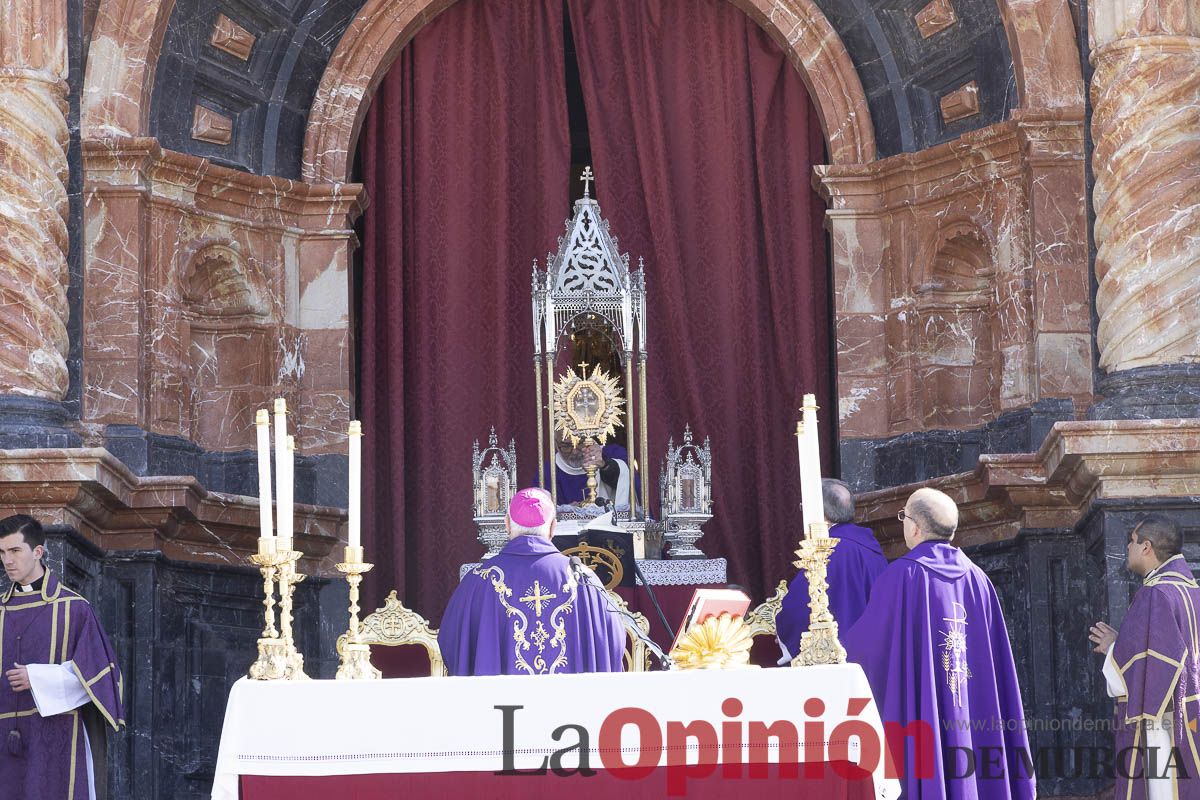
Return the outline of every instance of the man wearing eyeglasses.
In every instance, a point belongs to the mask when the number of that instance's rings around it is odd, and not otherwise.
[[[959,521],[958,508],[949,496],[930,487],[914,491],[899,514],[909,552],[892,562],[876,580],[862,617],[842,638],[849,660],[863,666],[885,725],[898,723],[900,731],[923,720],[929,727],[914,726],[904,738],[888,736],[894,762],[902,767],[905,798],[979,798],[983,800],[1035,798],[1035,781],[1029,763],[1028,740],[1014,661],[998,596],[988,576],[952,543]]]

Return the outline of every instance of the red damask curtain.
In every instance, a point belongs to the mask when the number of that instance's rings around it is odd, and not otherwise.
[[[456,582],[459,565],[481,556],[471,519],[471,442],[486,439],[491,424],[503,438],[516,437],[524,481],[533,473],[536,445],[529,290],[531,260],[552,247],[568,212],[567,182],[569,155],[560,0],[487,1],[460,0],[430,22],[404,50],[378,90],[364,124],[361,140],[362,174],[370,200],[364,222],[358,406],[364,425],[364,543],[376,569],[366,577],[366,608],[373,608],[391,588],[436,624]]]
[[[709,554],[728,558],[730,581],[746,584],[761,598],[767,586],[794,573],[792,551],[800,535],[798,469],[794,428],[804,392],[816,392],[824,420],[825,472],[829,472],[830,423],[834,412],[829,366],[829,285],[822,228],[823,204],[811,188],[812,166],[823,162],[823,135],[800,75],[768,35],[735,6],[723,0],[567,0],[578,54],[599,202],[624,250],[646,257],[650,340],[650,457],[657,466],[671,434],[678,440],[686,423],[700,436],[711,436],[714,453],[714,517],[699,545]]]
[[[829,371],[829,295],[820,202],[810,188],[812,165],[823,161],[823,135],[802,81],[777,45],[743,13],[724,0],[567,0],[580,64],[599,199],[623,250],[646,257],[649,293],[651,461],[656,471],[669,435],[680,436],[685,423],[714,443],[716,515],[700,545],[706,552],[728,558],[730,580],[746,584],[761,597],[768,585],[793,573],[791,552],[800,534],[794,428],[802,393],[816,389],[827,427],[833,410]],[[494,423],[500,436],[517,438],[521,482],[536,480],[536,445],[529,288],[530,260],[554,248],[571,202],[566,193],[569,153],[560,1],[459,0],[420,31],[381,86],[363,127],[362,173],[371,201],[364,220],[359,410],[364,422],[364,539],[376,570],[367,576],[368,609],[391,588],[436,623],[458,578],[458,566],[481,555],[471,520],[469,445]]]

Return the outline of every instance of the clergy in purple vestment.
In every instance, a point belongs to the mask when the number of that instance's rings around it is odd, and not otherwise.
[[[894,762],[903,768],[901,779],[906,800],[930,800],[934,798],[984,798],[991,800],[1035,797],[1035,784],[1015,666],[998,596],[987,575],[950,541],[958,524],[958,509],[947,495],[927,487],[912,493],[901,514],[908,553],[891,563],[875,581],[865,610],[856,625],[841,636],[849,659],[863,666],[882,716]]]
[[[841,632],[848,631],[860,617],[866,605],[874,581],[888,564],[871,530],[853,524],[855,501],[848,485],[840,480],[826,479],[822,483],[823,504],[826,521],[831,525],[829,535],[839,540],[829,560],[827,577],[829,605]],[[809,585],[806,574],[801,569],[791,581],[776,620],[778,640],[787,662],[798,655],[801,636],[809,627],[810,616],[809,599]]]
[[[1103,672],[1110,696],[1116,698],[1116,797],[1122,800],[1200,799],[1200,735],[1196,734],[1200,711],[1200,588],[1182,553],[1182,537],[1177,523],[1162,514],[1148,514],[1136,523],[1127,544],[1127,567],[1143,580],[1128,609],[1118,631],[1100,621],[1089,632],[1098,652],[1105,654]]]
[[[611,503],[613,509],[628,509],[629,501],[630,481],[635,479],[628,465],[628,451],[620,445],[610,444],[602,448],[594,443],[584,444],[573,444],[559,433],[555,433],[557,449],[554,466],[558,504],[571,504],[583,501],[587,492],[586,466],[593,464],[597,467],[597,498]],[[640,504],[641,500],[639,495],[636,502]]]
[[[542,674],[622,671],[626,635],[622,622],[610,605],[604,590],[587,579],[551,542],[555,523],[555,508],[550,494],[540,489],[523,489],[513,496],[506,519],[509,541],[499,553],[466,574],[450,599],[437,636],[442,655],[450,675]]]
[[[42,566],[45,534],[40,524],[30,516],[16,515],[0,520],[0,553],[11,586],[0,598],[0,656],[5,674],[0,689],[0,796],[19,798],[93,798],[105,796],[103,760],[105,724],[117,730],[124,724],[119,670],[107,638],[87,601],[65,586]]]

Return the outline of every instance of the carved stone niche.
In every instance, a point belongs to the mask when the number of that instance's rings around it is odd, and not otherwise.
[[[206,449],[244,449],[254,446],[253,422],[255,409],[267,406],[277,382],[274,369],[277,320],[264,286],[242,258],[240,245],[233,241],[205,242],[196,247],[182,275],[182,338],[187,376],[188,410],[192,442]]]
[[[918,407],[926,429],[971,427],[990,421],[996,414],[1000,364],[997,359],[995,270],[990,247],[985,237],[973,223],[961,222],[942,227],[932,249],[928,270],[914,289],[915,311],[913,344]]]

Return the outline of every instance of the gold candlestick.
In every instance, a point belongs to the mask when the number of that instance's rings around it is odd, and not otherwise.
[[[258,658],[250,667],[248,674],[251,679],[260,680],[275,680],[287,678],[288,668],[287,648],[285,643],[276,630],[274,608],[274,586],[277,572],[284,559],[273,547],[273,541],[261,538],[258,553],[250,557],[250,561],[259,567],[264,579],[264,590],[265,624],[262,636],[258,641]]]
[[[296,566],[303,553],[288,548],[279,554],[282,560],[279,568],[280,606],[280,637],[286,654],[287,670],[286,678],[293,680],[305,680],[309,678],[304,671],[304,658],[296,649],[293,636],[293,597],[295,585],[303,581],[306,576],[296,570]]]
[[[363,562],[363,548],[347,546],[344,551],[344,562],[336,565],[337,570],[345,574],[349,587],[349,627],[346,638],[340,652],[340,665],[336,675],[337,679],[360,680],[381,678],[381,672],[370,663],[370,646],[361,642],[359,631],[359,585],[364,574],[373,568],[373,564]]]
[[[793,666],[846,663],[846,653],[838,638],[838,625],[829,609],[827,571],[829,558],[839,540],[828,536],[825,523],[811,523],[806,538],[802,539],[795,553],[799,558],[793,565],[805,571],[809,585],[810,627],[802,635],[799,655],[791,662]]]

